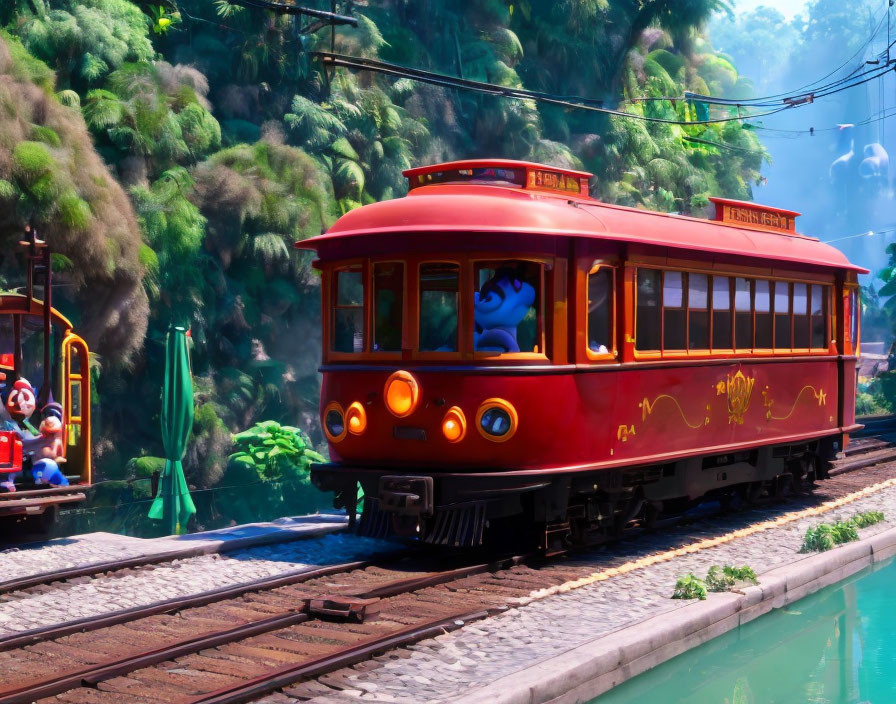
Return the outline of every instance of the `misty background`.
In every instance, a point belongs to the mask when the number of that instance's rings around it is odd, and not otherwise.
[[[875,276],[888,265],[887,245],[896,241],[896,204],[890,154],[896,158],[896,79],[890,70],[884,76],[805,105],[757,120],[757,133],[770,155],[770,162],[762,165],[764,183],[752,189],[756,202],[800,211],[798,230],[837,246],[854,262],[871,270],[872,275],[862,277],[862,283],[880,289],[882,282]],[[886,0],[818,0],[806,2],[787,0],[771,4],[760,0],[737,0],[731,14],[717,14],[707,28],[713,47],[732,57],[742,77],[751,79],[754,97],[802,92],[885,64],[889,54],[896,58],[892,43],[896,36],[896,14]]]

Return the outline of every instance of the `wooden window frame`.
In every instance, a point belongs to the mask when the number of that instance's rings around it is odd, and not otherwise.
[[[576,321],[576,329],[585,333],[581,335],[580,352],[583,360],[590,362],[612,362],[617,360],[619,352],[617,340],[618,302],[619,296],[617,270],[619,264],[598,258],[590,257],[581,260],[577,271],[582,273],[581,280],[583,284],[575,299],[582,304],[578,307],[582,310]],[[608,349],[608,353],[597,353],[590,349],[589,343],[588,312],[588,296],[590,277],[602,269],[608,269],[611,277],[610,288],[611,303],[610,310],[610,333]]]
[[[553,266],[553,260],[548,257],[528,256],[508,257],[506,253],[498,253],[493,256],[485,256],[477,254],[468,258],[470,281],[466,296],[461,295],[461,302],[468,310],[468,325],[469,349],[473,360],[510,361],[536,361],[549,362],[550,358],[547,351],[549,298],[553,293],[548,291],[548,274]],[[539,264],[540,290],[537,294],[537,300],[540,304],[541,311],[537,313],[537,321],[541,352],[510,352],[500,353],[474,350],[473,337],[475,323],[473,309],[473,293],[477,289],[476,272],[479,265],[498,262],[501,261],[518,261]]]
[[[469,260],[451,255],[441,257],[414,257],[413,262],[413,300],[413,316],[410,321],[412,323],[409,339],[413,359],[427,361],[455,361],[469,357],[466,351],[470,342],[467,338],[465,321],[467,317],[466,308],[464,301],[464,288],[472,278]],[[454,265],[458,267],[457,314],[457,351],[426,351],[420,350],[420,337],[421,293],[420,278],[422,266],[430,264],[443,264]]]
[[[327,349],[327,359],[335,361],[355,361],[364,359],[368,356],[369,348],[369,327],[368,312],[369,300],[368,261],[364,258],[356,258],[339,262],[328,268],[327,295],[327,333],[325,341]],[[361,352],[346,352],[333,350],[336,311],[339,306],[336,305],[338,280],[338,272],[350,270],[357,267],[361,268],[362,286],[362,318],[363,344]],[[342,306],[342,308],[357,308],[357,306]]]
[[[816,285],[821,286],[823,299],[825,289],[833,292],[833,283],[822,275],[780,275],[773,271],[772,275],[750,273],[740,267],[724,268],[688,266],[673,266],[652,262],[628,261],[627,265],[632,271],[631,302],[626,304],[631,308],[632,358],[637,361],[662,360],[680,360],[700,358],[779,357],[808,356],[823,356],[832,354],[830,347],[755,348],[756,324],[755,285],[756,280],[763,280],[776,285],[780,282],[788,284],[788,294],[790,303],[791,344],[793,340],[795,315],[793,293],[795,284],[804,284],[807,288],[807,306],[811,344],[811,286]],[[666,271],[705,274],[709,276],[710,350],[664,350],[665,339],[664,292]],[[659,299],[660,315],[660,350],[638,350],[636,341],[637,321],[637,272],[641,269],[648,269],[662,272]],[[729,281],[732,347],[724,349],[713,346],[714,319],[713,292],[713,282],[716,277],[727,277]],[[751,347],[736,347],[735,281],[739,278],[747,280],[750,287]],[[825,315],[825,324],[829,340],[832,323],[833,308],[829,303]],[[774,325],[774,293],[770,291],[770,312],[773,317],[772,343],[775,344]],[[683,283],[683,302],[687,307],[687,287]],[[685,342],[690,342],[688,329]],[[686,321],[689,327],[689,314]]]
[[[409,308],[408,303],[408,275],[409,265],[408,260],[394,257],[384,258],[370,257],[368,263],[369,287],[370,295],[369,304],[367,308],[367,314],[370,337],[368,344],[369,351],[365,353],[372,360],[402,360],[404,352],[407,348],[407,317]],[[376,311],[374,269],[378,264],[401,264],[403,268],[402,281],[402,313],[401,350],[379,351],[373,349]]]

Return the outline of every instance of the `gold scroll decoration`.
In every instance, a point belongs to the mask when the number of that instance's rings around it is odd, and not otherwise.
[[[659,401],[666,400],[672,403],[677,410],[684,423],[691,429],[697,429],[709,424],[710,420],[709,413],[710,407],[708,403],[706,406],[706,416],[695,423],[689,421],[680,404],[676,398],[667,394],[659,394],[652,402],[645,396],[639,406],[642,411],[642,422],[646,420],[648,416],[652,414]]]
[[[739,369],[734,376],[727,374],[726,379],[716,383],[717,396],[723,395],[727,396],[727,404],[729,420],[729,424],[743,425],[744,417],[750,405],[753,389],[755,382],[755,377],[746,377]]]
[[[817,389],[811,385],[804,385],[796,396],[789,412],[785,415],[775,415],[772,410],[775,401],[772,399],[770,390],[767,385],[762,393],[763,399],[763,404],[766,409],[766,420],[787,420],[792,416],[801,398],[806,392],[810,392],[819,407],[826,406],[827,393],[822,389]]]

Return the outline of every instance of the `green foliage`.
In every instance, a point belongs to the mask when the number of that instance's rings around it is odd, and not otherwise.
[[[707,586],[704,581],[696,577],[693,573],[689,573],[688,575],[678,578],[672,596],[673,599],[694,599],[705,600],[707,596]]]
[[[738,586],[751,585],[759,584],[754,570],[748,566],[736,567],[726,565],[722,567],[715,565],[709,569],[705,582],[707,589],[713,592],[726,592]]]
[[[307,436],[298,428],[282,425],[273,421],[264,421],[247,430],[233,436],[236,451],[228,459],[228,463],[250,466],[257,472],[258,476],[267,480],[279,480],[287,476],[304,475],[312,462],[325,462],[322,456],[310,448]]]
[[[849,520],[831,524],[827,523],[822,523],[812,528],[808,529],[804,537],[802,551],[806,552],[815,551],[826,551],[837,545],[858,540],[859,539],[858,530],[885,520],[883,512],[870,511],[857,514]]]
[[[128,61],[149,61],[154,55],[149,38],[146,17],[137,6],[128,0],[52,0],[48,11],[31,12],[31,8],[42,8],[44,3],[39,0],[35,3],[22,2],[15,31],[31,54],[46,62],[56,71],[63,86],[82,89],[97,82]]]

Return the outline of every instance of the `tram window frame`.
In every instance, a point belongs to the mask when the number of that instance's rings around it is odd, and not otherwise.
[[[692,271],[687,274],[687,348],[689,355],[706,355],[710,353],[712,324],[711,305],[712,276],[706,272]],[[702,278],[705,282],[705,286],[702,291],[694,284]],[[699,307],[698,305],[702,294],[703,306]],[[697,334],[703,335],[702,341],[696,338]],[[705,322],[701,324],[700,320],[705,318]]]
[[[733,323],[735,352],[746,353],[752,353],[753,349],[754,335],[754,292],[753,279],[745,276],[735,276],[733,280]],[[743,305],[743,297],[738,298],[741,293],[746,294],[747,308],[739,307]],[[738,287],[741,282],[746,283],[746,290]],[[739,331],[742,326],[745,334],[749,331],[747,335],[741,335]],[[741,338],[745,336],[746,340]],[[744,342],[749,344],[742,344]]]
[[[583,318],[584,342],[586,357],[589,361],[604,361],[616,359],[618,354],[616,341],[617,337],[617,267],[602,260],[593,260],[585,276],[584,289],[584,314]],[[591,349],[591,317],[589,309],[591,302],[591,277],[602,273],[609,273],[608,306],[609,310],[608,321],[608,338],[604,346],[608,351],[604,353],[596,351]]]
[[[822,284],[812,284],[809,297],[809,335],[810,349],[814,351],[828,349],[830,338],[828,324],[830,302],[830,287]],[[821,312],[816,315],[815,308],[816,290],[818,294],[818,302]],[[820,317],[821,327],[820,332],[816,327],[817,321]]]
[[[753,279],[753,352],[772,353],[774,348],[774,322],[773,303],[774,289],[773,282],[764,278]],[[765,327],[763,331],[760,326]]]
[[[859,289],[856,287],[851,287],[847,289],[848,317],[846,323],[846,329],[849,335],[850,350],[852,354],[857,355],[859,351],[860,338],[861,332],[861,298]]]
[[[334,358],[355,359],[368,352],[369,327],[368,318],[368,283],[367,279],[368,263],[365,259],[358,261],[341,262],[331,269],[329,287],[330,296],[329,305],[329,320],[328,341],[329,355]],[[338,310],[360,310],[362,341],[360,350],[345,351],[336,349],[336,325]],[[339,279],[341,273],[359,273],[361,280],[361,304],[339,304]]]
[[[811,351],[811,314],[810,310],[811,288],[812,284],[804,281],[799,281],[793,283],[791,307],[793,318],[793,351],[805,352]],[[797,306],[798,289],[802,289],[803,309],[801,313]],[[800,329],[805,325],[804,330]]]
[[[370,280],[370,309],[369,313],[370,347],[370,354],[379,359],[400,358],[406,345],[407,307],[409,291],[408,280],[409,262],[403,259],[372,259],[369,264]],[[389,265],[401,267],[401,282],[400,297],[397,303],[399,322],[398,336],[399,340],[397,349],[381,350],[376,349],[378,324],[377,323],[377,292],[377,267],[387,266]]]
[[[663,316],[663,270],[651,267],[637,267],[634,273],[634,326],[635,338],[634,343],[636,356],[651,357],[661,356],[663,352],[663,336],[662,332]],[[642,298],[640,290],[642,278],[654,278],[654,285],[655,305],[642,304]],[[649,335],[655,336],[656,346],[641,346],[642,340]],[[653,325],[640,329],[645,317],[645,313],[650,313]],[[651,338],[651,342],[655,341]]]
[[[680,270],[668,270],[662,273],[661,301],[662,313],[662,325],[661,348],[663,352],[676,353],[688,353],[688,333],[687,324],[688,302],[688,273]],[[667,294],[673,295],[677,293],[677,298],[667,303]]]
[[[734,316],[733,283],[734,277],[729,275],[720,275],[712,274],[711,279],[711,330],[710,334],[711,352],[715,354],[723,353],[728,354],[734,354]],[[716,313],[726,313],[727,323],[727,345],[716,345],[716,328],[719,318]],[[726,308],[716,308],[717,299],[716,292],[716,281],[725,280],[728,301]],[[719,288],[719,294],[724,293],[724,289]]]
[[[478,256],[469,260],[471,286],[464,286],[461,296],[462,305],[468,312],[468,321],[465,332],[474,359],[509,360],[548,360],[547,349],[547,332],[549,325],[547,314],[550,309],[546,302],[549,294],[547,273],[551,265],[547,259],[535,257]],[[504,352],[492,350],[476,350],[475,343],[474,293],[480,290],[480,271],[485,268],[495,268],[507,263],[515,263],[538,266],[538,287],[536,291],[534,306],[536,319],[535,334],[537,349],[517,352]]]
[[[465,310],[467,306],[464,291],[465,282],[468,278],[468,269],[464,262],[450,257],[420,260],[416,262],[415,271],[414,303],[415,307],[415,323],[413,347],[418,358],[425,359],[458,359],[463,355],[467,344],[464,326],[464,322],[467,316]],[[456,267],[457,274],[455,343],[453,350],[430,349],[423,349],[421,345],[423,308],[423,295],[425,290],[422,283],[422,274],[425,267],[437,265]]]

